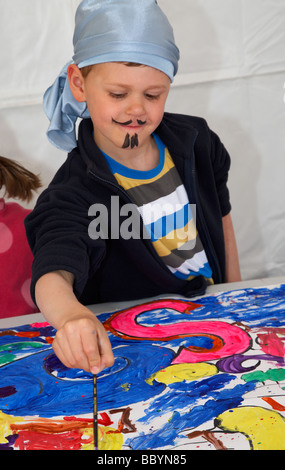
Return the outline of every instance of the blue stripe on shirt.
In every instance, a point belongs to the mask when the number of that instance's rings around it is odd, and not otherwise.
[[[178,211],[162,217],[155,221],[145,226],[151,238],[152,242],[156,241],[164,237],[168,234],[175,230],[180,229],[186,226],[191,219],[192,215],[190,204],[186,204]]]

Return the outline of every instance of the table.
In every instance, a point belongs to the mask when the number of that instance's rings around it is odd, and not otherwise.
[[[285,378],[283,337],[285,332],[285,277],[211,286],[205,295],[195,299],[187,299],[172,295],[115,304],[94,305],[89,307],[104,324],[110,336],[115,358],[115,365],[98,375],[98,400],[100,449],[125,451],[186,452],[190,450],[227,449],[285,449]],[[53,353],[51,344],[55,331],[45,321],[41,313],[22,317],[0,320],[0,448],[31,449],[91,449],[93,445],[92,392],[92,377],[84,371],[64,367]]]

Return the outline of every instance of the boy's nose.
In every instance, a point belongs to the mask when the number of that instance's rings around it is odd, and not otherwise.
[[[130,115],[131,115],[136,118],[140,118],[140,119],[145,116],[145,109],[141,99],[136,99],[131,102],[130,102],[126,112]]]

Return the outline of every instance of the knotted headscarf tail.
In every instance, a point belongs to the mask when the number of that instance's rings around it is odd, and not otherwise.
[[[70,63],[75,63],[80,68],[90,65],[108,62],[134,62],[153,67],[165,73],[172,82],[178,69],[179,51],[175,44],[172,28],[167,18],[158,5],[156,0],[83,0],[76,11],[75,22],[75,29],[73,38],[74,52],[73,60],[66,64],[53,84],[44,94],[43,102],[45,113],[50,121],[47,136],[51,143],[60,149],[69,152],[77,145],[75,128],[77,119],[89,117],[89,113],[86,105],[75,100],[70,89],[67,77],[67,69]]]

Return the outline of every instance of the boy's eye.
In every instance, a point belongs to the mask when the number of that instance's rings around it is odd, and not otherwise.
[[[160,95],[157,95],[147,94],[145,95],[147,99],[152,100],[158,100]]]
[[[119,93],[109,92],[110,97],[111,97],[115,99],[122,99],[126,97],[127,95],[127,93]],[[160,96],[161,95],[153,95],[155,94],[146,93],[145,96],[148,100],[158,100]]]
[[[117,99],[121,99],[125,97],[126,95],[126,93],[114,93],[110,92],[109,94],[112,98]]]

